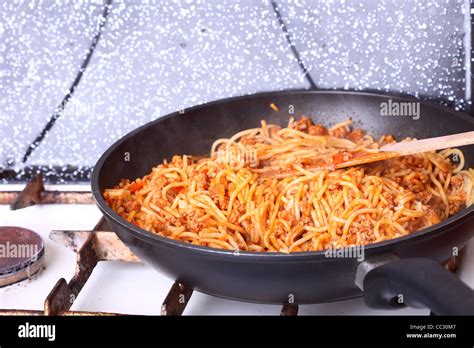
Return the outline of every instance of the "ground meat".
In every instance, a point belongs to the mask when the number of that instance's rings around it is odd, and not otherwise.
[[[286,221],[291,227],[296,224],[296,216],[295,218],[294,214],[290,213],[287,211],[281,211],[279,212],[278,213],[278,219]]]
[[[457,174],[453,176],[451,180],[452,186],[457,189],[460,189],[464,184],[464,180],[462,176],[458,174]]]
[[[296,121],[292,124],[290,128],[295,129],[301,131],[308,131],[309,127],[313,125],[313,122],[309,117],[305,116],[301,116],[300,120]]]
[[[379,144],[379,145],[383,146],[381,145],[389,144],[395,142],[395,140],[392,135],[384,135],[382,139]]]
[[[225,188],[224,184],[214,184],[216,185],[211,185],[209,188],[209,193],[212,199],[213,198],[217,196],[221,196],[225,195]]]
[[[239,223],[238,221],[241,216],[245,213],[245,206],[241,204],[238,200],[235,200],[233,203],[233,208],[231,213],[229,217],[228,215],[228,220],[229,222],[237,225]]]
[[[390,192],[383,192],[382,195],[387,201],[390,207],[393,208],[394,205],[395,207],[395,203],[394,203],[396,196],[394,193]]]
[[[132,211],[139,211],[141,207],[141,205],[138,201],[134,200],[135,201],[129,201],[124,204],[124,206],[125,212],[129,213]]]
[[[347,134],[348,136],[348,130],[345,128],[347,127],[341,126],[343,127],[339,127],[333,130],[331,130],[329,131],[329,135],[340,138],[346,138]]]
[[[317,125],[312,125],[308,127],[308,134],[318,136],[327,135],[327,129],[323,126],[320,124],[315,124]]]
[[[353,231],[351,227],[351,229],[347,237],[347,243],[350,244],[356,244],[357,238],[357,232]]]
[[[173,157],[171,163],[172,164],[177,167],[183,167],[183,162],[184,164],[183,157],[181,156],[176,155],[174,156]],[[187,157],[187,163],[188,165],[192,163],[192,159],[191,157]]]
[[[333,156],[333,164],[335,165],[346,162],[350,161],[352,159],[353,155],[351,152],[346,151],[342,151]]]
[[[198,232],[202,230],[205,226],[204,222],[198,220],[202,216],[196,212],[198,211],[190,210],[192,211],[185,211],[182,215],[179,220],[179,223],[175,225],[177,226],[182,225],[186,227],[186,229],[192,232]]]
[[[398,184],[402,184],[401,183],[403,179],[400,177],[395,177],[391,179]]]
[[[207,175],[203,173],[200,173],[196,175],[195,178],[197,182],[197,189],[200,190],[207,190],[209,185]]]
[[[153,179],[152,181],[154,186],[161,187],[165,187],[169,183],[167,178],[163,176],[158,176],[154,178]]]
[[[356,129],[350,132],[347,136],[348,139],[352,141],[357,143],[358,142],[362,139],[365,133],[364,132],[364,131],[359,128]]]
[[[423,158],[421,157],[408,155],[401,158],[402,162],[408,167],[415,168],[424,168],[425,162]]]
[[[418,193],[417,192],[416,196],[419,201],[421,201],[422,204],[427,205],[428,205],[431,200],[432,200],[433,196],[433,194],[427,191],[422,191]]]
[[[464,203],[460,201],[451,201],[449,202],[449,206],[450,212],[449,210],[450,215],[453,215],[457,213],[464,207]]]
[[[309,214],[310,213],[311,205],[312,204],[310,204],[306,201],[301,201],[300,204],[300,208],[302,212],[305,212]]]
[[[169,202],[167,198],[163,196],[161,190],[157,190],[151,200],[152,203],[158,206],[165,206],[169,205]]]
[[[256,144],[256,140],[254,136],[247,136],[249,135],[242,137],[239,142],[244,145],[254,145]]]
[[[405,188],[415,193],[417,193],[425,191],[425,185],[423,185],[429,181],[429,176],[421,172],[416,172],[411,174],[409,178],[405,177],[398,183]]]
[[[275,134],[282,129],[282,128],[278,126],[275,126],[269,129],[269,131],[270,135],[274,135]]]
[[[429,208],[429,209],[426,216],[432,224],[436,224],[440,222],[441,221],[438,214],[436,213],[434,209]]]

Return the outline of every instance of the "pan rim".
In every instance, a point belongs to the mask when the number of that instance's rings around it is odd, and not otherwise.
[[[283,261],[307,259],[323,259],[327,260],[326,251],[293,252],[288,254],[277,252],[255,252],[227,250],[193,244],[174,240],[140,228],[128,222],[110,208],[103,198],[99,189],[99,177],[102,168],[111,153],[127,139],[149,126],[169,118],[183,116],[178,112],[173,112],[146,123],[124,135],[110,146],[101,156],[94,167],[91,180],[92,195],[97,206],[105,216],[121,226],[126,231],[135,237],[149,243],[160,243],[171,248],[182,249],[199,253],[204,253],[210,256],[229,257],[242,259],[267,261]],[[218,104],[244,99],[249,99],[263,97],[299,94],[324,94],[364,96],[389,99],[393,98],[399,101],[417,101],[429,107],[435,108],[460,118],[474,125],[474,118],[462,112],[458,112],[441,106],[429,101],[418,99],[412,96],[380,93],[374,93],[340,90],[319,91],[311,90],[287,90],[283,91],[258,93],[221,99],[185,109],[192,111]],[[363,246],[365,254],[371,254],[391,250],[408,243],[414,243],[420,240],[430,238],[448,231],[458,222],[465,218],[474,218],[474,205],[464,209],[440,223],[407,235],[375,243],[368,244]],[[353,246],[344,248],[355,248]]]

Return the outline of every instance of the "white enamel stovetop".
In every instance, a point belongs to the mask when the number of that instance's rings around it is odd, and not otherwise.
[[[45,242],[45,268],[32,278],[0,289],[0,309],[30,309],[41,310],[46,297],[59,278],[63,277],[68,281],[73,276],[75,268],[75,253],[47,239],[51,229],[91,230],[101,216],[95,205],[47,205],[35,206],[11,212],[8,206],[0,204],[0,225],[14,225],[34,230],[42,236]],[[170,280],[143,264],[129,264],[121,262],[100,262],[73,305],[72,310],[113,312],[120,313],[152,315],[159,315],[161,306],[172,284]],[[194,292],[184,314],[191,315],[279,315],[281,308],[277,305],[259,305],[221,299]],[[429,314],[427,310],[406,309],[394,311],[369,310],[364,304],[362,299],[354,299],[345,301],[323,304],[299,306],[299,315],[330,315],[403,314],[424,315]],[[474,289],[474,239],[469,244],[458,275]]]

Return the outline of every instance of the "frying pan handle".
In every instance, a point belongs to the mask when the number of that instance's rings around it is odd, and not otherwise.
[[[372,263],[366,261],[359,265],[355,284],[363,288],[365,303],[372,308],[387,309],[406,305],[418,308],[428,308],[437,315],[474,315],[474,291],[435,261],[424,258],[406,258],[408,259],[385,260],[389,262]]]

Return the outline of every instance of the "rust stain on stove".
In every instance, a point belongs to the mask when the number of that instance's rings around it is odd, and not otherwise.
[[[93,204],[92,193],[90,192],[80,192],[46,191],[44,185],[43,179],[41,174],[37,174],[25,187],[21,192],[0,192],[0,205],[9,204],[11,210],[17,210],[37,204]]]
[[[111,229],[106,220],[102,218],[92,231],[60,230],[55,230],[51,231],[49,238],[57,243],[70,249],[77,253],[87,240],[91,234],[95,235],[94,247],[98,261],[112,261],[135,262],[141,262],[139,258],[131,252],[129,248],[123,243]]]
[[[187,287],[183,284],[175,282],[171,288],[161,307],[161,315],[166,316],[180,316],[185,311],[186,306],[190,299],[194,289]]]
[[[94,268],[98,262],[98,258],[94,248],[95,236],[92,232],[89,237],[78,252],[77,257],[76,272],[68,284],[63,277],[57,283],[46,299],[44,309],[46,315],[60,315],[69,310],[82,289],[84,285],[91,275]]]
[[[2,309],[0,312],[0,316],[44,316],[46,312],[39,310],[24,310],[6,309]],[[122,316],[125,314],[105,312],[81,311],[67,311],[62,314],[64,316]]]
[[[298,312],[298,305],[294,304],[286,304],[282,306],[282,307],[280,315],[283,316],[297,316]]]
[[[34,177],[10,204],[10,209],[13,210],[24,208],[33,205],[41,203],[41,195],[45,190],[42,176],[43,175],[39,174]]]

